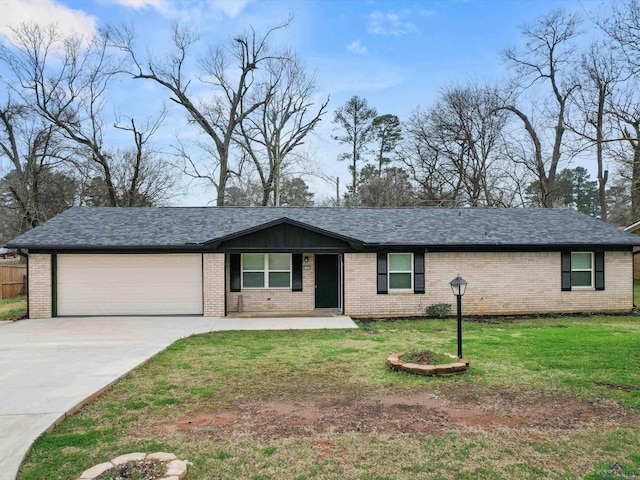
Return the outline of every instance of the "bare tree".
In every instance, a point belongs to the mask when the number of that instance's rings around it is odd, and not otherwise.
[[[4,219],[3,231],[4,235],[16,235],[36,226],[72,205],[75,199],[74,180],[67,175],[55,172],[65,159],[66,153],[60,137],[53,126],[44,124],[40,118],[26,105],[13,103],[10,98],[4,107],[0,108],[0,159],[6,175],[1,181],[2,194],[0,201]]]
[[[435,196],[433,190],[434,182],[447,186],[446,201],[452,204],[503,206],[512,204],[513,185],[509,176],[505,175],[503,132],[506,121],[506,113],[499,108],[498,97],[492,88],[472,86],[450,88],[443,91],[438,101],[426,111],[417,110],[410,118],[407,131],[411,153],[403,155],[404,161],[418,182],[432,192],[429,197],[443,195],[442,187]]]
[[[607,141],[613,141],[615,135],[612,131],[611,119],[613,95],[617,86],[623,79],[622,67],[611,46],[603,43],[593,43],[586,52],[582,54],[577,70],[578,77],[574,82],[582,85],[573,99],[579,114],[573,122],[578,124],[569,124],[569,128],[587,142],[589,147],[595,147],[597,166],[598,196],[600,205],[600,216],[603,221],[607,221],[607,209],[606,186],[609,174],[604,164],[604,151]]]
[[[267,62],[269,78],[262,88],[264,90],[259,97],[267,99],[239,125],[239,131],[235,138],[237,142],[246,152],[253,162],[261,183],[263,192],[261,205],[265,206],[271,204],[279,206],[281,202],[282,173],[287,162],[304,142],[305,138],[312,133],[326,111],[328,99],[316,106],[313,99],[318,88],[315,79],[307,75],[300,60],[291,53],[281,58]]]
[[[460,88],[453,88],[443,91],[441,101],[433,108],[432,127],[438,141],[437,147],[450,158],[456,169],[465,195],[464,201],[473,206],[484,205],[495,206],[502,197],[498,192],[504,188],[498,168],[502,157],[502,134],[506,121],[504,112],[498,110],[497,96],[494,89],[474,86]]]
[[[0,58],[10,69],[18,81],[17,93],[28,103],[33,106],[45,120],[59,128],[63,135],[83,148],[91,159],[102,167],[112,205],[117,205],[115,190],[111,180],[110,165],[103,148],[103,125],[100,117],[104,106],[104,93],[110,80],[118,72],[118,66],[112,63],[107,55],[107,45],[103,38],[94,36],[88,49],[83,46],[83,38],[77,36],[63,37],[54,25],[43,27],[33,23],[24,23],[14,30],[15,41],[11,46],[0,45]]]
[[[82,170],[79,159],[87,159],[103,180],[109,206],[122,205],[146,180],[140,174],[139,163],[126,161],[117,165],[104,140],[107,124],[104,115],[109,89],[118,74],[122,73],[122,62],[108,50],[111,42],[108,32],[86,39],[75,35],[65,36],[53,25],[45,27],[32,23],[24,23],[12,31],[15,38],[11,45],[0,45],[0,61],[5,63],[13,75],[16,83],[9,83],[9,87],[47,123],[56,129],[74,151],[76,170]],[[139,152],[158,127],[154,122],[145,133],[132,123],[135,148]],[[113,169],[126,167],[133,169],[128,186],[117,186]],[[126,195],[118,195],[121,188],[125,189]]]
[[[555,178],[563,152],[566,127],[567,108],[570,98],[579,85],[572,79],[570,70],[575,52],[573,42],[579,33],[580,18],[574,14],[568,14],[559,9],[540,18],[531,24],[522,26],[522,33],[526,41],[522,52],[512,48],[504,51],[505,60],[514,70],[517,76],[515,94],[504,99],[504,104],[501,109],[511,112],[520,120],[531,145],[531,150],[525,158],[527,167],[536,175],[541,191],[542,204],[546,207],[554,207]],[[530,114],[525,113],[521,94],[536,87],[546,87],[550,90],[549,94],[544,94],[538,89],[535,94],[546,99],[541,114],[542,121],[537,124]]]
[[[172,25],[171,38],[174,50],[163,59],[150,58],[142,60],[137,52],[135,33],[131,27],[114,28],[115,45],[128,54],[132,64],[130,72],[134,78],[153,81],[167,90],[172,101],[184,109],[191,123],[196,125],[206,140],[200,144],[211,156],[209,165],[202,167],[186,149],[178,150],[186,154],[184,172],[193,177],[209,181],[217,191],[217,205],[223,206],[225,202],[225,188],[233,172],[230,163],[232,142],[240,124],[249,116],[268,102],[274,92],[274,86],[259,75],[260,69],[271,60],[283,58],[281,54],[272,54],[269,47],[269,39],[276,31],[285,27],[287,23],[270,29],[260,37],[252,28],[250,33],[238,36],[228,43],[209,47],[204,55],[199,58],[193,58],[193,50],[200,38],[192,33],[189,26]],[[195,60],[200,75],[190,76],[190,68]],[[202,92],[208,90],[208,94],[200,100]]]
[[[615,43],[634,74],[640,70],[640,2],[637,0],[627,0],[612,2],[605,18],[597,23]]]
[[[152,138],[164,121],[166,113],[164,108],[157,117],[148,119],[142,127],[137,126],[133,118],[128,118],[126,123],[114,123],[115,128],[128,132],[133,136],[134,147],[111,157],[120,159],[115,163],[116,167],[115,177],[120,188],[119,205],[128,207],[137,206],[152,206],[163,202],[170,197],[175,186],[175,179],[171,172],[171,165],[149,146]]]
[[[611,152],[617,160],[629,167],[621,170],[630,172],[629,180],[631,201],[631,214],[634,219],[640,217],[640,99],[637,94],[640,85],[632,78],[617,90],[611,101],[608,112],[614,120],[617,133],[617,137],[611,138],[609,143]]]
[[[434,146],[431,127],[431,112],[418,107],[404,124],[405,134],[399,153],[399,158],[406,167],[411,177],[418,185],[417,193],[420,205],[431,206],[457,206],[460,201],[461,181],[448,157],[441,153],[439,149]]]
[[[605,113],[613,119],[613,134],[607,140],[607,146],[613,156],[621,162],[619,172],[623,181],[628,182],[628,191],[630,202],[629,216],[634,220],[640,217],[640,99],[637,94],[639,86],[637,76],[640,71],[640,2],[636,0],[613,2],[606,18],[597,23],[607,34],[611,44],[611,51],[606,55],[614,58],[617,68],[621,73],[615,89],[609,98]],[[623,183],[617,182],[611,189],[619,193],[623,190]],[[620,218],[620,209],[617,204],[615,218]],[[611,206],[611,194],[607,191],[608,202]],[[619,198],[626,198],[626,195],[615,195]]]

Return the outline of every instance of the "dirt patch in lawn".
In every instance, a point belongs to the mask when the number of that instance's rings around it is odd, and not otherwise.
[[[206,425],[213,425],[228,426],[235,425],[238,420],[238,413],[233,411],[221,411],[223,412],[213,413],[202,412],[194,415],[182,418],[174,425],[180,431],[186,431]]]
[[[631,392],[640,390],[640,386],[634,385],[618,384],[607,382],[594,382],[595,385],[603,387],[614,390],[619,390],[627,392]]]
[[[163,429],[184,432],[209,438],[218,434],[243,433],[266,442],[282,438],[354,433],[363,435],[424,433],[467,428],[486,430],[513,429],[533,439],[538,438],[540,434],[560,434],[567,431],[586,428],[609,429],[636,426],[640,425],[638,411],[620,405],[613,400],[576,398],[554,392],[543,392],[532,389],[516,389],[475,386],[455,387],[451,386],[428,392],[405,395],[389,394],[375,398],[361,396],[345,397],[324,397],[312,402],[262,401],[243,404],[236,408],[214,411],[197,411],[174,422],[162,425]]]

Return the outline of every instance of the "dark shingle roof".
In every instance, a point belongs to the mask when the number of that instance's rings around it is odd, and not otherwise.
[[[183,247],[190,244],[201,244],[284,219],[304,224],[361,242],[366,245],[473,246],[533,246],[578,245],[627,246],[640,244],[640,238],[620,230],[599,220],[568,209],[414,208],[383,208],[209,207],[129,208],[100,207],[75,207],[9,242],[10,247],[45,249],[49,248],[124,247]]]

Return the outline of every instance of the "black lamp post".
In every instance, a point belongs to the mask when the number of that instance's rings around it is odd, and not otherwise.
[[[461,305],[461,299],[465,292],[468,283],[462,277],[458,276],[450,282],[451,287],[453,292],[457,299],[457,331],[458,353],[458,358],[462,360],[462,328]]]

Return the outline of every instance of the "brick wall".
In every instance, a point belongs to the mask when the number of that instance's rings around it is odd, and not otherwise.
[[[632,277],[633,273],[631,252],[605,252],[605,291],[596,291],[591,289],[562,292],[560,288],[560,252],[508,253],[425,253],[426,294],[400,293],[376,294],[376,253],[344,254],[345,278],[345,313],[358,316],[419,315],[430,305],[437,303],[450,303],[455,307],[455,301],[448,282],[460,273],[470,284],[463,300],[463,313],[468,314],[507,314],[549,312],[629,311],[633,304]],[[237,312],[238,295],[243,294],[244,310],[250,312],[282,312],[314,310],[315,301],[314,255],[307,253],[309,269],[303,269],[303,292],[293,292],[289,289],[244,290],[240,292],[229,292],[229,269],[224,254],[203,254],[204,316],[224,316],[224,295],[223,274],[227,279],[227,312]],[[52,312],[51,283],[51,257],[47,254],[31,254],[29,258],[29,313],[31,318],[48,318]]]
[[[51,317],[52,313],[51,260],[50,254],[29,254],[28,273],[29,314],[29,318],[46,318]]]
[[[226,276],[227,280],[227,312],[238,312],[238,298],[241,294],[243,298],[243,310],[246,312],[278,312],[309,311],[314,309],[315,305],[315,280],[314,255],[304,253],[303,258],[307,256],[309,260],[308,264],[303,262],[303,291],[299,292],[294,292],[289,289],[245,289],[240,292],[232,292],[229,290],[230,282],[230,270],[227,262]]]
[[[590,289],[561,292],[561,264],[559,252],[512,253],[502,252],[498,253],[425,253],[426,294],[392,293],[383,296],[376,293],[376,253],[345,254],[345,314],[371,316],[382,315],[420,315],[430,305],[438,303],[450,303],[455,312],[455,300],[448,282],[459,274],[470,283],[463,299],[463,314],[518,314],[550,312],[586,312],[599,311],[622,312],[629,311],[633,305],[632,276],[632,252],[605,252],[605,291],[597,291]]]
[[[224,296],[225,254],[203,254],[203,295],[204,303],[203,316],[225,316]]]

